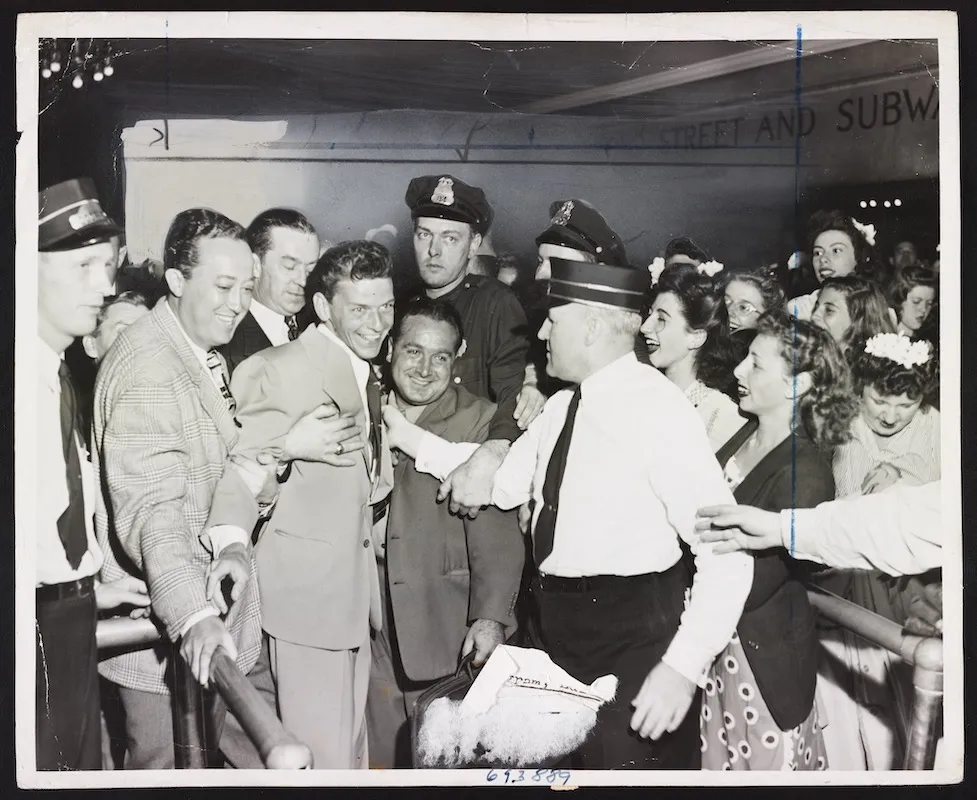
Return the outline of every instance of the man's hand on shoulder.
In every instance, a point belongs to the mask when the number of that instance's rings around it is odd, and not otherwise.
[[[283,461],[295,460],[327,463],[339,467],[354,466],[358,461],[352,454],[365,447],[358,428],[351,414],[341,414],[334,403],[328,402],[320,405],[298,420],[285,437]]]
[[[509,450],[510,442],[499,439],[486,442],[464,463],[451,472],[438,490],[438,501],[444,501],[450,495],[451,499],[450,508],[453,513],[467,516],[474,519],[481,508],[491,504],[494,477]]]

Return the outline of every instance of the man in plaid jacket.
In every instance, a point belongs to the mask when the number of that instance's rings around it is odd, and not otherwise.
[[[94,398],[94,434],[96,482],[102,488],[96,510],[96,532],[106,554],[101,577],[109,581],[128,573],[146,578],[154,612],[200,682],[208,683],[210,659],[217,647],[223,647],[246,675],[254,669],[260,650],[259,602],[249,543],[223,546],[217,531],[201,538],[215,488],[238,437],[233,400],[227,388],[225,364],[213,348],[228,342],[248,307],[253,286],[253,256],[245,240],[243,227],[215,211],[192,209],[177,215],[166,238],[164,260],[169,293],[153,310],[122,333],[100,367]],[[127,719],[127,768],[172,768],[174,764],[170,688],[170,644],[164,643],[155,649],[124,654],[101,662],[102,675],[119,685]],[[261,767],[260,758],[232,717],[218,704],[216,730],[224,729],[220,747],[229,761],[237,767]],[[238,577],[229,601],[220,593],[220,579],[231,572]],[[262,675],[251,675],[260,690]]]

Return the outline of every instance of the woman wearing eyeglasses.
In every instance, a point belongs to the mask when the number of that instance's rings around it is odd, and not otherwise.
[[[731,398],[736,386],[733,370],[738,360],[738,354],[730,338],[724,303],[710,276],[693,265],[683,263],[665,267],[653,288],[651,310],[641,329],[649,349],[650,362],[682,390],[699,412],[714,452],[747,422],[739,413],[738,405]]]
[[[755,329],[760,315],[771,309],[783,307],[785,302],[784,292],[775,274],[765,267],[755,269],[739,271],[730,274],[724,289],[724,301],[729,321],[730,332]]]

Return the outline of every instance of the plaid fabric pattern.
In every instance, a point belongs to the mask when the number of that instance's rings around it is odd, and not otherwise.
[[[212,557],[200,539],[218,480],[238,433],[226,402],[180,332],[163,299],[152,313],[125,329],[100,367],[94,395],[93,438],[96,481],[101,490],[96,505],[96,535],[106,555],[101,578],[107,582],[129,573],[146,579],[154,611],[170,640],[176,643],[186,623],[203,609],[214,608],[205,597],[205,570]],[[164,642],[154,650],[127,653],[101,662],[101,674],[122,686],[154,693],[169,693],[165,677],[169,647]],[[237,665],[245,674],[255,665],[260,647],[260,611],[253,561],[252,578],[244,595],[233,605],[226,622],[239,651]]]

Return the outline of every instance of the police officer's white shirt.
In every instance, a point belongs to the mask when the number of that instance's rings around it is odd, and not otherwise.
[[[877,494],[849,497],[824,503],[812,509],[788,509],[781,512],[781,532],[784,545],[794,558],[812,561],[838,568],[879,570],[893,576],[918,574],[943,566],[942,498],[940,480],[917,486],[896,484]]]
[[[257,323],[273,346],[277,346],[288,343],[289,339],[288,325],[283,315],[268,308],[256,300],[252,299],[249,310]]]
[[[703,506],[736,503],[711,448],[700,417],[679,389],[654,368],[639,363],[631,352],[584,380],[562,483],[553,550],[539,567],[544,574],[571,577],[602,575],[627,576],[666,571],[681,558],[678,536],[689,544],[695,556],[696,574],[690,601],[663,661],[701,687],[711,662],[731,639],[752,584],[753,559],[744,553],[713,556],[711,545],[701,543],[694,529],[696,510]],[[535,499],[534,528],[542,506],[542,489],[549,459],[564,424],[572,390],[563,390],[548,400],[542,413],[513,445],[495,477],[492,502],[504,509]],[[442,478],[472,453],[472,444],[454,448],[437,437],[425,433],[417,453],[416,468]]]
[[[38,492],[36,585],[40,586],[64,583],[95,575],[102,565],[102,554],[94,534],[93,514],[85,513],[88,548],[77,569],[72,569],[67,559],[57,526],[58,519],[67,507],[69,498],[60,422],[61,391],[59,373],[62,356],[56,353],[42,340],[38,339],[37,356],[38,379],[36,413],[38,474],[36,483]],[[76,434],[75,445],[79,454],[85,510],[94,509],[95,492],[93,471],[80,438]]]

